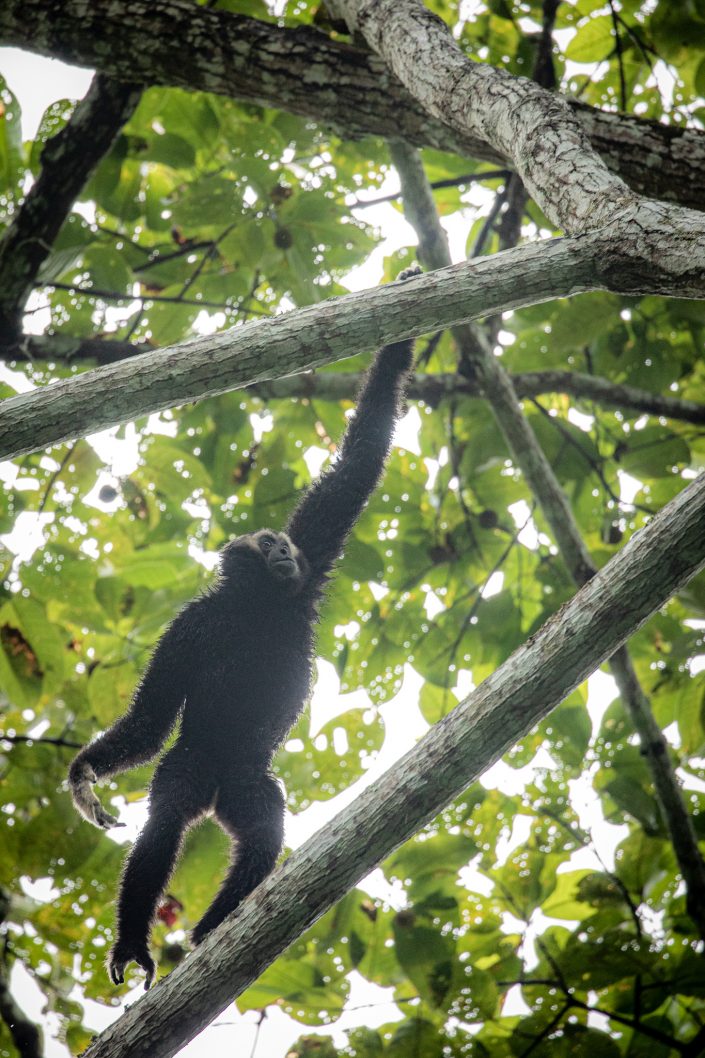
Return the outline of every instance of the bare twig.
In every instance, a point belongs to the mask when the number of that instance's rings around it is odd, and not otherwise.
[[[10,735],[0,731],[0,742],[6,742],[14,744],[31,744],[29,745],[42,744],[51,745],[62,748],[79,749],[83,748],[83,743],[77,742],[60,737],[36,736],[20,735],[16,734]]]
[[[615,47],[619,72],[620,84],[620,110],[625,111],[627,107],[627,93],[624,67],[623,50],[620,34],[620,24],[614,4],[614,0],[609,0],[609,4],[615,37]]]
[[[505,180],[509,178],[511,171],[503,169],[465,174],[458,177],[440,180],[431,182],[430,186],[434,190],[460,186],[497,179]],[[395,193],[366,200],[357,199],[351,204],[351,208],[364,208],[398,200],[402,195],[401,190]]]

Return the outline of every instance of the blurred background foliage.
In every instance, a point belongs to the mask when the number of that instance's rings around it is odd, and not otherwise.
[[[682,1053],[705,1023],[705,977],[676,864],[629,721],[607,680],[588,714],[584,686],[505,758],[516,778],[479,782],[382,865],[382,877],[350,894],[274,964],[237,1003],[241,1012],[276,1005],[307,1027],[334,1022],[346,1004],[352,972],[387,991],[389,1022],[351,1030],[346,1046],[306,1029],[290,1054],[356,1058],[598,1055],[661,1058]],[[4,465],[0,606],[0,889],[5,925],[3,980],[20,963],[42,991],[59,1037],[76,1054],[88,1044],[81,997],[112,1002],[104,967],[122,849],[79,820],[63,784],[73,750],[123,712],[153,644],[178,607],[209,582],[214,553],[232,534],[282,522],[297,493],[333,452],[353,403],[328,400],[324,382],[332,372],[361,370],[366,356],[317,373],[306,399],[263,399],[255,390],[225,394]],[[29,312],[56,335],[131,340],[142,351],[346,292],[346,276],[380,246],[382,234],[354,203],[377,195],[391,169],[384,141],[346,142],[301,118],[212,96],[152,87],[87,185],[56,241]],[[433,725],[574,593],[546,529],[483,401],[459,392],[431,406],[411,402],[405,432],[330,589],[317,649],[343,692],[318,726],[307,712],[276,761],[293,814],[336,796],[365,775],[412,710]],[[549,392],[523,403],[597,562],[602,565],[703,465],[704,427]],[[555,25],[555,65],[561,90],[589,104],[699,128],[705,115],[705,0],[579,0],[559,5]],[[509,372],[566,369],[693,400],[705,399],[705,304],[597,293],[514,312],[500,322],[498,349]],[[636,669],[665,730],[698,834],[705,841],[705,576],[698,577],[632,640]],[[466,5],[433,0],[468,55],[518,74],[530,74],[542,5],[506,0]],[[225,864],[225,839],[209,823],[193,834],[154,935],[162,971],[169,970],[185,951],[184,932],[198,919]],[[444,225],[471,252],[487,218],[498,180],[476,180],[488,164],[426,150],[428,179],[468,178],[434,193]],[[19,105],[5,86],[0,143],[0,188],[8,210],[39,169],[43,142],[67,121],[75,101],[57,100],[47,111],[33,142],[21,142]],[[2,395],[77,374],[91,364],[59,362],[7,365]],[[420,373],[456,372],[458,359],[448,333],[419,339]],[[415,254],[401,239],[391,253],[374,255],[368,283],[391,279]],[[145,798],[149,767],[117,778],[107,795],[118,806]],[[312,21],[318,4],[299,1],[285,10],[291,26]],[[548,235],[547,220],[529,203],[523,236]],[[231,1],[217,7],[270,19],[264,3]],[[16,1055],[7,1027],[0,1022],[0,1056]],[[496,227],[484,238],[484,254],[499,248]]]

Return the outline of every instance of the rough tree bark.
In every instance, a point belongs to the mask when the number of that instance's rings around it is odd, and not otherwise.
[[[345,138],[368,135],[397,136],[418,147],[433,147],[504,165],[511,157],[476,133],[453,127],[441,118],[429,115],[377,57],[307,27],[289,29],[193,4],[188,0],[133,0],[62,0],[5,0],[0,7],[0,39],[23,48],[98,70],[118,79],[209,91],[293,112],[335,129]],[[567,104],[606,163],[638,192],[701,209],[705,208],[705,186],[700,178],[705,164],[705,132],[673,127],[623,114],[605,113],[573,100]]]
[[[599,266],[588,252],[589,240],[558,239],[519,248],[493,258],[460,265],[394,285],[334,299],[267,320],[262,320],[84,373],[78,376],[7,400],[0,405],[0,457],[9,458],[132,419],[136,416],[262,380],[319,366],[392,341],[484,314],[595,288],[590,279]],[[596,256],[602,252],[599,239],[595,240]]]
[[[592,147],[584,129],[563,98],[530,81],[468,59],[460,50],[443,22],[418,0],[335,0],[334,9],[344,17],[349,27],[361,34],[426,110],[461,131],[485,140],[504,156],[511,158],[524,186],[550,219],[570,234],[601,232],[613,252],[600,271],[608,287],[636,293],[647,269],[681,283],[696,298],[705,290],[705,215],[641,197],[611,171]]]

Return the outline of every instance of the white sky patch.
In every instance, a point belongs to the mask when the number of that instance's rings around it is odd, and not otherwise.
[[[19,514],[11,532],[0,536],[0,540],[17,558],[21,562],[28,562],[35,550],[43,544],[44,536],[44,527],[53,521],[54,513],[39,513],[26,511]]]
[[[18,393],[26,393],[36,388],[36,384],[22,372],[18,370],[14,370],[5,364],[0,364],[0,382],[5,382],[10,386]]]
[[[316,478],[324,465],[329,458],[330,454],[326,449],[316,446],[311,446],[303,455],[303,459],[312,478]]]
[[[514,521],[516,528],[520,530],[517,539],[521,544],[529,549],[534,550],[538,548],[540,538],[533,519],[534,518],[530,518],[530,507],[526,501],[521,500],[509,505],[508,510]]]
[[[92,78],[92,71],[69,66],[64,63],[14,48],[0,48],[0,68],[11,90],[18,98],[22,107],[22,133],[25,140],[34,138],[42,116],[47,107],[56,100],[62,98],[80,99],[85,95]]]
[[[260,413],[255,412],[251,413],[249,417],[253,432],[253,437],[254,443],[259,443],[265,434],[271,431],[273,427],[273,415],[268,410]]]
[[[20,877],[20,884],[23,892],[28,896],[41,903],[47,903],[57,898],[60,894],[59,890],[54,886],[53,881],[50,877],[39,878],[33,881],[26,877]]]
[[[51,315],[47,293],[40,290],[33,290],[27,300],[23,317],[23,329],[25,333],[35,335],[42,335],[51,322]],[[23,381],[29,382],[28,378]]]
[[[595,422],[594,416],[582,413],[571,407],[568,411],[567,416],[568,420],[584,432],[590,432]]]
[[[588,698],[587,707],[593,726],[592,736],[595,737],[598,731],[605,713],[617,695],[617,687],[613,677],[607,672],[596,670],[588,679]]]
[[[501,834],[495,849],[496,863],[501,866],[506,863],[511,853],[527,841],[529,837],[533,820],[533,816],[518,813],[513,819],[507,831]]]
[[[469,670],[462,669],[457,672],[457,677],[453,692],[460,701],[464,700],[476,687],[471,674]]]
[[[420,455],[419,433],[422,423],[418,408],[414,404],[396,424],[393,436],[393,444],[409,451],[416,455]]]
[[[427,591],[424,602],[424,608],[426,615],[429,620],[433,620],[437,615],[445,610],[445,606],[438,596],[432,591]]]
[[[638,480],[622,470],[618,470],[618,476],[620,484],[620,497],[623,502],[627,504],[633,503],[635,497],[642,488],[642,483]]]
[[[223,328],[226,321],[226,317],[224,312],[215,312],[211,314],[205,310],[200,311],[193,324],[193,329],[199,334],[206,336],[215,333]]]
[[[480,592],[481,598],[487,599],[500,593],[503,587],[504,581],[504,573],[497,571],[490,575]]]
[[[423,461],[426,467],[428,476],[426,485],[427,491],[432,491],[435,486],[436,481],[440,468],[439,461],[426,457]]]
[[[93,434],[88,438],[89,442],[103,462],[109,466],[113,475],[117,478],[129,476],[139,466],[139,442],[140,438],[133,423],[128,423],[121,427],[112,427]],[[117,437],[118,430],[121,430],[124,436]]]

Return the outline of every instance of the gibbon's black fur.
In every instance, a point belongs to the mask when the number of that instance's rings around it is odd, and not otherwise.
[[[119,823],[102,806],[91,787],[94,782],[150,760],[157,753],[180,716],[180,731],[174,746],[161,758],[150,788],[150,817],[126,860],[119,889],[116,939],[108,958],[108,971],[114,984],[123,983],[125,966],[133,959],[145,972],[148,989],[156,969],[147,944],[155,911],[175,865],[185,830],[209,811],[233,840],[234,858],[217,896],[192,933],[196,945],[215,927],[271,872],[283,844],[284,797],[270,770],[273,756],[300,714],[310,689],[314,651],[314,627],[327,576],[341,553],[347,537],[382,475],[413,359],[413,343],[409,340],[386,346],[377,355],[359,395],[356,413],[346,431],[337,460],[306,491],[281,533],[265,529],[233,539],[221,550],[219,581],[180,612],[160,640],[126,714],[79,753],[70,767],[69,780],[76,808],[89,821],[104,830]]]

